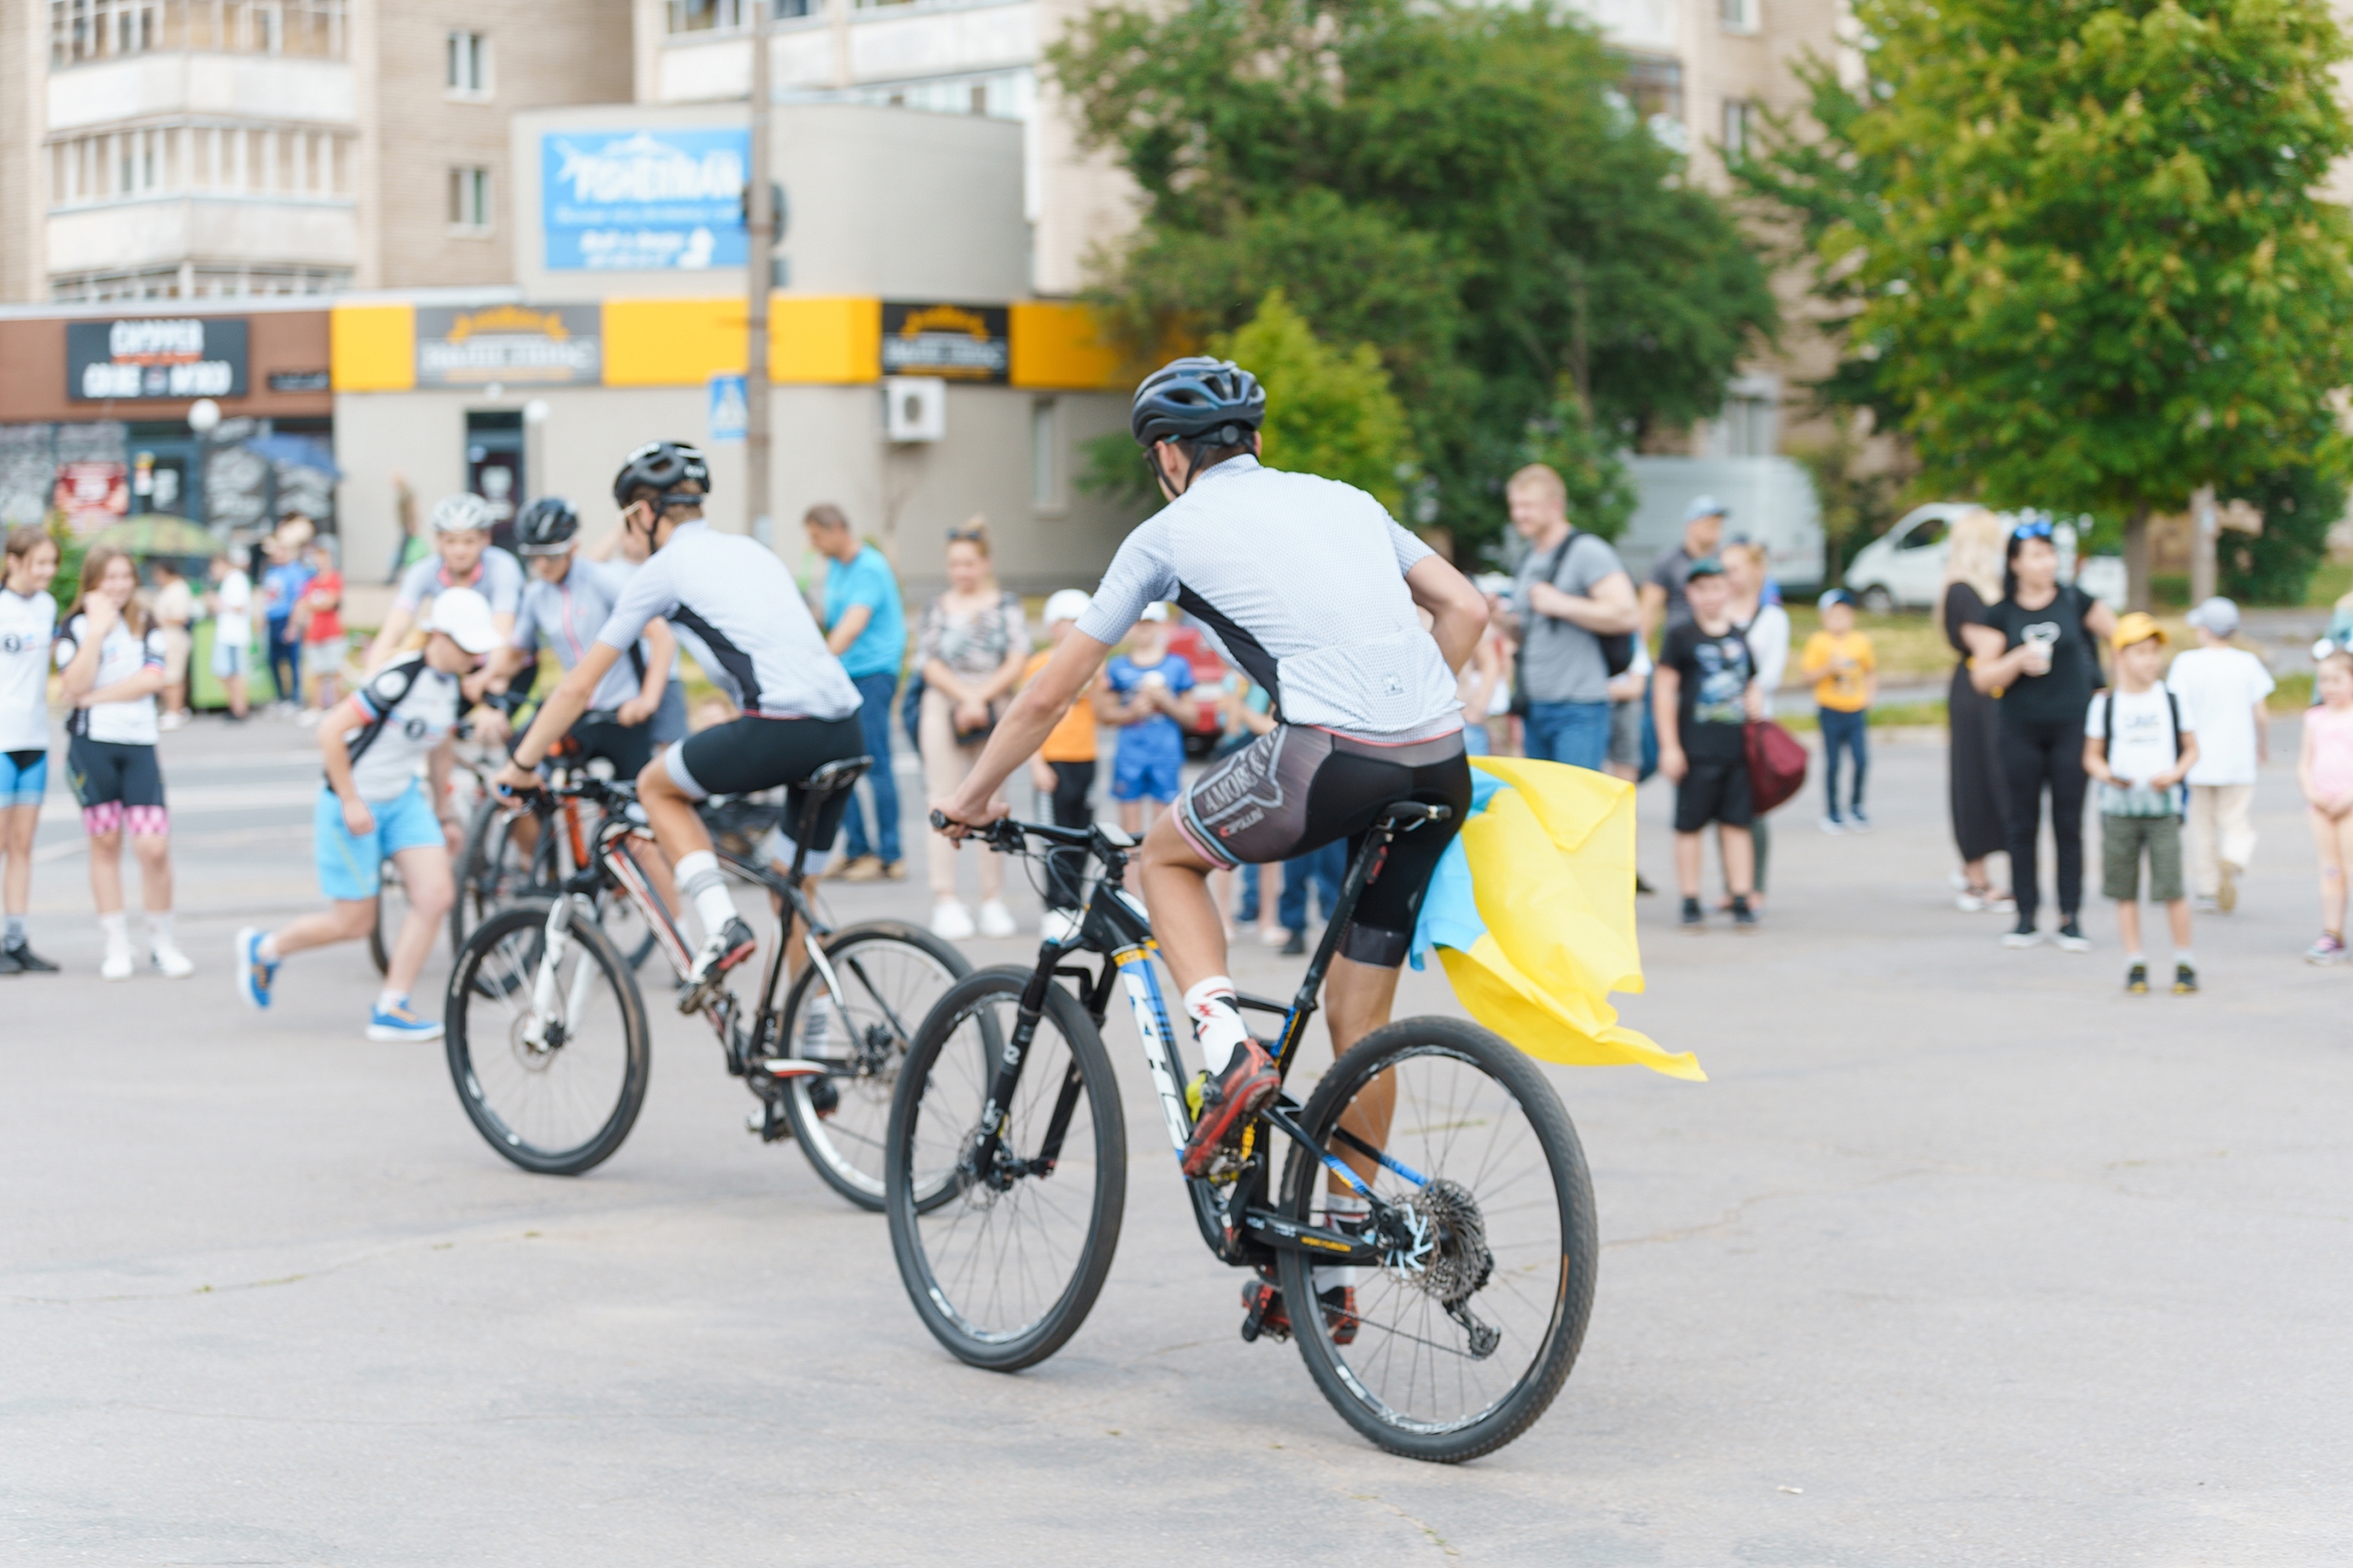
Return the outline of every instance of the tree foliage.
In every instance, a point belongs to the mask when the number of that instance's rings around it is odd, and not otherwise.
[[[1243,323],[1276,286],[1329,342],[1374,344],[1407,411],[1425,470],[1415,521],[1442,522],[1468,543],[1501,526],[1500,482],[1525,455],[1530,422],[1547,423],[1564,374],[1588,394],[1592,423],[1616,443],[1646,424],[1713,415],[1734,363],[1777,320],[1763,268],[1720,202],[1682,184],[1679,160],[1635,121],[1613,89],[1618,72],[1590,27],[1545,0],[1523,9],[1400,0],[1204,0],[1178,8],[1114,4],[1088,12],[1048,54],[1090,144],[1114,149],[1146,198],[1144,224],[1108,267],[1102,300],[1134,360]]]
[[[2264,476],[2244,492],[2244,496],[2263,516],[2263,528],[2258,536],[2224,531],[2218,542],[2217,564],[2220,591],[2245,604],[2301,604],[2314,573],[2327,554],[2327,531],[2344,512],[2348,489],[2342,479],[2303,466]]]
[[[1376,349],[1364,342],[1343,353],[1320,341],[1303,318],[1277,289],[1269,292],[1250,321],[1233,332],[1212,337],[1209,352],[1248,366],[1259,378],[1268,394],[1267,416],[1261,429],[1261,459],[1270,467],[1311,473],[1353,484],[1373,495],[1395,515],[1401,514],[1405,481],[1415,461],[1407,418]]]
[[[2244,495],[2278,470],[2342,461],[2328,397],[2353,379],[2353,356],[2340,326],[2353,308],[2353,225],[2312,189],[2352,143],[2331,73],[2347,50],[2325,0],[1858,0],[1869,82],[1858,94],[1818,68],[1812,79],[1819,141],[1778,137],[1743,175],[1788,204],[1814,239],[1820,290],[1849,308],[1847,400],[1883,406],[1915,442],[1928,479],[1995,504],[2088,511],[2126,523],[2129,552],[2148,511],[2179,507],[2202,484]]]

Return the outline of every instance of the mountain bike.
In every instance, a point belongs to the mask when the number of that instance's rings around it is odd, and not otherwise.
[[[1598,1252],[1590,1183],[1577,1135],[1552,1088],[1529,1059],[1498,1036],[1461,1019],[1417,1016],[1374,1030],[1340,1057],[1303,1103],[1284,1091],[1247,1128],[1238,1152],[1202,1178],[1183,1178],[1202,1239],[1221,1262],[1271,1276],[1312,1377],[1344,1419],[1377,1445],[1400,1455],[1450,1463],[1472,1458],[1510,1442],[1543,1415],[1573,1366],[1591,1306]],[[1041,946],[1035,966],[978,970],[949,989],[914,1036],[891,1111],[884,1181],[893,1250],[914,1309],[941,1344],[970,1365],[1008,1372],[1037,1364],[1070,1340],[1098,1297],[1119,1239],[1127,1152],[1115,1077],[1100,1033],[1116,984],[1126,992],[1170,1142],[1181,1160],[1198,1109],[1170,1020],[1145,908],[1120,886],[1133,840],[1101,826],[1081,830],[1001,820],[971,835],[1003,853],[1029,853],[1031,841],[1099,868],[1076,936]],[[1288,1078],[1342,931],[1396,837],[1445,819],[1446,806],[1402,801],[1385,809],[1350,865],[1326,929],[1291,1004],[1244,995],[1242,1007],[1282,1018],[1271,1054]],[[1244,1339],[1284,1330],[1257,1281],[1245,1288]],[[1269,1195],[1276,1136],[1289,1144],[1278,1195]]]
[[[635,786],[574,772],[522,799],[546,836],[565,839],[565,810],[583,801],[598,811],[582,861],[551,889],[494,910],[470,930],[453,967],[445,1005],[446,1055],[461,1103],[479,1131],[505,1158],[532,1172],[578,1175],[609,1158],[628,1137],[647,1091],[651,1027],[635,972],[597,911],[624,904],[683,975],[694,951],[649,883],[639,857],[653,848],[636,816]],[[809,843],[826,800],[853,785],[868,765],[861,757],[828,764],[809,779],[791,862],[784,870],[721,845],[715,850],[724,871],[764,890],[780,921],[751,1011],[723,984],[695,1008],[717,1034],[726,1067],[761,1102],[749,1125],[765,1142],[794,1137],[829,1187],[868,1210],[882,1207],[882,1137],[893,1089],[915,1025],[971,965],[955,948],[923,929],[888,920],[834,929],[812,902],[806,871]],[[802,921],[805,962],[787,986],[789,915]]]

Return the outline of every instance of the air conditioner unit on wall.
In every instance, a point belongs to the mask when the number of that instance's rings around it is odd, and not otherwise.
[[[944,439],[945,432],[945,382],[942,378],[894,376],[882,379],[886,413],[885,422],[887,439],[893,443],[934,442]]]

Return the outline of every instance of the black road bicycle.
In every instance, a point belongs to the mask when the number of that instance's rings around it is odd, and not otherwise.
[[[494,909],[471,927],[451,971],[445,1008],[447,1058],[460,1100],[478,1131],[504,1157],[532,1172],[578,1175],[610,1157],[628,1137],[646,1094],[651,1038],[647,1009],[632,964],[606,927],[600,906],[625,905],[683,975],[693,951],[649,883],[638,857],[653,850],[646,830],[634,820],[635,787],[577,773],[521,798],[546,837],[568,836],[566,811],[582,800],[599,810],[582,863],[549,891]],[[697,1009],[718,1035],[727,1068],[762,1102],[750,1125],[766,1142],[796,1138],[822,1178],[845,1198],[872,1211],[883,1206],[882,1141],[893,1089],[916,1025],[971,965],[955,948],[923,929],[888,920],[835,929],[818,914],[806,883],[807,846],[826,799],[853,786],[869,763],[860,757],[829,764],[810,778],[791,867],[782,871],[722,845],[717,851],[723,870],[766,891],[780,921],[749,1016],[730,987],[716,987]],[[786,987],[787,912],[804,922],[806,963]]]
[[[1375,1030],[1342,1055],[1303,1103],[1283,1092],[1247,1129],[1238,1153],[1202,1179],[1184,1178],[1203,1241],[1223,1263],[1272,1276],[1312,1377],[1346,1422],[1378,1446],[1407,1457],[1455,1463],[1493,1451],[1525,1432],[1547,1408],[1575,1363],[1592,1302],[1598,1247],[1589,1178],[1577,1134],[1554,1089],[1528,1058],[1495,1034],[1461,1019],[1417,1016]],[[978,970],[948,990],[916,1033],[892,1107],[886,1158],[887,1210],[895,1256],[915,1310],[950,1352],[979,1368],[1016,1371],[1051,1356],[1082,1323],[1108,1274],[1121,1226],[1127,1154],[1116,1080],[1100,1033],[1116,984],[1126,991],[1172,1148],[1181,1156],[1196,1116],[1142,904],[1119,886],[1132,841],[1102,827],[1081,830],[1003,821],[973,834],[1001,852],[1028,853],[1032,841],[1101,867],[1076,937],[1041,947],[1036,967]],[[1325,932],[1290,1005],[1244,995],[1242,1006],[1282,1017],[1273,1055],[1288,1077],[1342,931],[1396,837],[1444,818],[1445,806],[1402,801],[1387,808],[1349,868]],[[1254,1283],[1243,1337],[1281,1331]],[[1270,1191],[1275,1135],[1290,1144],[1278,1194]]]

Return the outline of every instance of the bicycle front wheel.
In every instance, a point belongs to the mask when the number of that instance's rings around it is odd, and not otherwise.
[[[453,952],[462,947],[472,929],[494,911],[521,897],[533,881],[533,857],[517,839],[517,827],[526,820],[504,809],[495,798],[485,798],[475,809],[455,868],[456,893],[448,918]]]
[[[896,921],[874,921],[843,930],[822,945],[833,984],[814,963],[802,969],[790,991],[779,1022],[781,1056],[823,1063],[825,1077],[789,1079],[783,1084],[784,1104],[795,1138],[826,1184],[856,1205],[879,1213],[884,1204],[884,1151],[892,1099],[914,1033],[950,987],[971,972],[969,963],[955,946],[917,927]]]
[[[895,1258],[918,1315],[944,1347],[969,1364],[997,1371],[1019,1370],[1050,1357],[1077,1331],[1099,1293],[1116,1248],[1124,1195],[1124,1132],[1112,1063],[1090,1018],[1065,989],[1052,984],[992,1140],[982,1123],[996,1068],[1016,1034],[1020,1000],[1032,977],[1029,971],[1006,966],[974,973],[949,990],[915,1034],[892,1101],[885,1159],[886,1208]]]
[[[567,901],[563,955],[549,976],[541,974],[550,903],[537,899],[499,910],[474,928],[453,967],[445,1002],[446,1056],[461,1103],[478,1131],[501,1155],[528,1171],[578,1175],[607,1159],[625,1141],[643,1103],[649,1078],[649,1026],[638,984],[610,939]]]
[[[1497,1035],[1464,1020],[1424,1017],[1399,1021],[1366,1036],[1340,1058],[1312,1096],[1301,1118],[1311,1137],[1351,1166],[1401,1220],[1385,1267],[1334,1270],[1303,1253],[1280,1254],[1280,1282],[1303,1355],[1319,1388],[1349,1424],[1383,1449],[1439,1463],[1470,1460],[1511,1442],[1543,1415],[1571,1371],[1592,1304],[1598,1250],[1590,1181],[1577,1133],[1552,1088],[1530,1060]],[[1334,1179],[1309,1150],[1294,1147],[1285,1171],[1282,1211],[1294,1219],[1324,1218]]]

